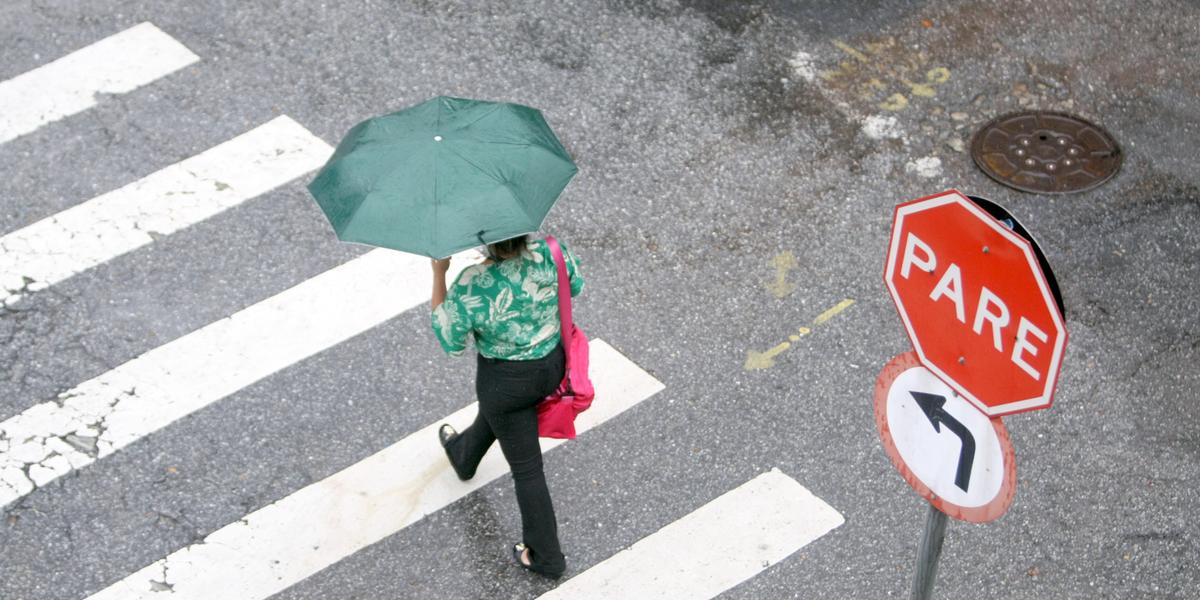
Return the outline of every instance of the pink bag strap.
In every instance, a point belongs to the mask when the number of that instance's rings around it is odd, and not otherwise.
[[[546,236],[546,240],[557,267],[558,277],[558,299],[561,327],[561,335],[564,349],[570,348],[571,336],[574,330],[572,318],[570,284],[565,262],[565,258],[557,241],[553,236]]]

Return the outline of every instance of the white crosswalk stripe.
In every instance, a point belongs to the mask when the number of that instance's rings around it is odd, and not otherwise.
[[[331,154],[333,148],[284,115],[248,132],[126,186],[79,204],[0,238],[0,302],[13,303],[26,293],[38,290],[154,241],[154,235],[167,235],[194,224],[273,189],[318,168]]]
[[[86,110],[95,105],[97,95],[126,93],[161,78],[200,60],[198,56],[147,21],[21,75],[0,83],[0,144],[33,131],[44,125]]]
[[[844,523],[842,515],[790,477],[773,469],[734,489],[541,596],[541,600],[607,600],[617,598],[696,600],[712,598],[785,558]]]
[[[108,455],[283,368],[352,337],[427,301],[432,281],[427,258],[379,249],[332,269],[283,292],[150,351],[122,365],[0,423],[0,507],[9,504],[40,486]],[[457,270],[481,256],[471,251],[457,255],[452,263]]]
[[[495,448],[487,455],[471,482],[458,481],[435,438],[439,420],[351,467],[296,492],[208,535],[199,543],[184,548],[89,597],[93,600],[158,598],[156,589],[170,588],[172,599],[210,600],[216,593],[243,600],[263,599],[282,590],[365,547],[395,533],[507,473],[508,466]],[[664,386],[604,342],[592,340],[590,369],[598,400],[576,420],[577,431],[582,434],[659,392]],[[475,407],[467,406],[444,419],[462,430],[474,417]],[[557,446],[563,441],[542,439],[543,453]]]

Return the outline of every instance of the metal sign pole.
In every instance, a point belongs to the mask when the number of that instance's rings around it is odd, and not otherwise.
[[[928,516],[918,551],[918,558],[913,582],[912,595],[912,600],[928,600],[931,596],[934,582],[936,577],[937,565],[942,549],[947,518],[946,514],[939,510],[930,503]]]

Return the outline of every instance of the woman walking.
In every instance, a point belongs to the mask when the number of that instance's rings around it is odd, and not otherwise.
[[[450,259],[433,260],[432,327],[442,349],[451,355],[460,355],[466,350],[468,337],[473,337],[478,354],[476,390],[480,410],[473,424],[461,433],[443,423],[438,436],[459,479],[469,480],[492,443],[497,440],[512,472],[522,524],[522,542],[512,546],[513,559],[524,568],[557,580],[565,571],[566,563],[559,544],[556,520],[544,473],[538,435],[537,404],[554,390],[564,377],[564,353],[561,345],[556,266],[547,242],[522,236],[487,245],[488,259],[463,270],[449,290],[445,282]],[[585,284],[577,269],[577,258],[560,242],[566,264],[572,296],[578,295]]]

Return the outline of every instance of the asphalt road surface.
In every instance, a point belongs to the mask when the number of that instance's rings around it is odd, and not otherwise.
[[[535,598],[559,588],[563,597],[778,598],[907,597],[928,504],[903,481],[881,447],[871,405],[882,365],[911,347],[881,278],[894,205],[953,187],[1003,204],[1038,237],[1062,288],[1069,339],[1052,408],[1005,417],[1017,460],[1016,496],[1008,513],[988,524],[949,522],[934,598],[1200,598],[1200,172],[1194,165],[1200,129],[1200,5],[1182,0],[1063,2],[618,0],[466,2],[15,2],[0,11],[0,506],[0,598]],[[588,282],[575,317],[593,339],[598,408],[579,439],[546,451],[546,467],[570,570],[559,583],[538,579],[510,564],[506,551],[521,531],[510,481],[499,461],[473,485],[458,483],[439,459],[433,425],[473,411],[473,360],[442,356],[429,329],[427,261],[338,242],[303,186],[353,123],[443,94],[517,102],[541,108],[581,168],[544,225],[579,253]],[[1070,112],[1107,128],[1126,154],[1120,173],[1094,191],[1065,195],[1026,194],[997,184],[975,167],[968,152],[973,131],[995,116],[1026,108]]]

